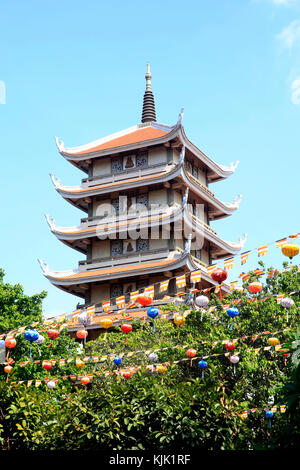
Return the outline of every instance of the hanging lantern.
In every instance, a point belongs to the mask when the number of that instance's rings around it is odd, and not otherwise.
[[[36,344],[40,345],[44,343],[45,339],[44,336],[43,336],[39,334],[37,339],[35,340],[35,344]]]
[[[198,363],[198,365],[202,370],[202,378],[204,378],[204,370],[207,366],[208,365],[206,361],[202,359],[202,361],[201,359]]]
[[[182,315],[176,315],[173,319],[174,323],[178,326],[184,325],[186,320],[184,316]]]
[[[225,269],[217,268],[211,275],[212,279],[219,284],[220,288],[219,294],[220,296],[220,301],[222,300],[221,285],[227,278],[228,275],[226,270]]]
[[[131,324],[127,324],[125,323],[121,325],[121,328],[122,332],[126,334],[126,345],[128,345],[128,333],[132,331],[132,326]]]
[[[100,321],[100,323],[101,327],[105,329],[107,329],[111,327],[113,323],[111,319],[107,318],[105,318]]]
[[[16,345],[17,344],[15,339],[13,338],[6,338],[5,343],[4,343],[6,348],[11,349],[13,349]]]
[[[239,357],[236,355],[231,355],[229,358],[230,362],[234,365],[234,376],[236,372],[236,365],[239,361]]]
[[[54,389],[56,387],[56,383],[52,380],[51,379],[48,383],[47,381],[47,387],[50,389]]]
[[[38,339],[39,335],[39,333],[35,330],[31,328],[31,329],[28,330],[24,332],[24,337],[27,341],[32,342],[36,341]]]
[[[55,329],[49,329],[47,332],[48,337],[51,339],[55,339],[59,337],[59,331]]]
[[[248,290],[252,293],[257,293],[261,291],[263,286],[262,285],[260,282],[256,281],[253,282],[248,285]]]
[[[229,342],[225,344],[225,348],[229,351],[233,351],[234,350],[236,346],[235,347],[235,343],[231,342]]]
[[[129,371],[124,371],[123,374],[122,374],[125,379],[129,379],[132,375],[133,374]]]
[[[86,376],[82,377],[80,378],[82,379],[80,379],[82,383],[82,384],[86,385],[90,383],[90,378]]]
[[[153,333],[155,333],[155,323],[154,319],[158,316],[159,312],[159,309],[155,307],[150,307],[149,309],[148,307],[147,313],[148,317],[150,317],[153,321]]]
[[[77,368],[82,368],[86,365],[84,361],[78,358],[76,358],[75,364]]]
[[[44,369],[48,371],[52,369],[53,365],[51,361],[44,360],[42,364],[44,368]]]
[[[150,353],[148,357],[151,362],[156,362],[158,359],[158,355],[156,353],[152,352],[153,353]]]
[[[24,338],[28,341],[30,342],[30,360],[31,358],[31,348],[32,342],[35,342],[39,337],[39,333],[35,330],[31,328],[31,329],[28,330],[24,332]]]
[[[292,243],[286,243],[286,244],[282,246],[281,250],[283,255],[289,258],[290,260],[299,253],[299,248],[296,244]]]
[[[156,368],[157,372],[161,374],[163,374],[167,371],[167,367],[163,365],[158,365]]]
[[[195,302],[198,307],[202,308],[206,308],[208,305],[209,301],[208,297],[204,296],[205,295],[201,295],[197,297],[196,296]]]
[[[275,346],[279,344],[279,340],[275,337],[272,337],[268,339],[268,344],[271,346]]]
[[[13,367],[9,365],[6,365],[4,368],[4,372],[7,374],[11,373],[11,372],[13,369]]]
[[[273,418],[274,414],[271,410],[267,410],[265,414],[267,419],[269,420],[269,427],[271,427],[271,419]]]
[[[144,294],[140,294],[136,299],[139,304],[143,306],[147,306],[151,304],[153,301],[152,297],[148,295]]]
[[[122,358],[118,357],[120,356],[115,356],[113,360],[113,361],[118,367],[122,362]]]
[[[188,357],[190,357],[191,358],[190,365],[191,367],[192,365],[192,358],[195,357],[197,353],[197,351],[195,349],[191,348],[189,349],[188,349],[186,353]]]
[[[233,326],[233,322],[235,317],[239,315],[239,310],[235,307],[230,307],[230,308],[226,310],[226,312],[231,319],[232,317],[232,320],[230,328],[232,331]]]
[[[294,306],[294,302],[291,298],[287,297],[283,298],[280,301],[281,306],[285,308],[286,310],[287,320],[287,324],[288,322],[288,310]]]
[[[76,332],[76,337],[79,339],[85,339],[88,335],[88,331],[84,329],[81,329]]]

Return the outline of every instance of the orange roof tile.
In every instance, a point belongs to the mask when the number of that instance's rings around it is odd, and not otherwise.
[[[100,150],[104,150],[112,148],[119,147],[131,144],[145,141],[150,140],[161,137],[169,133],[167,132],[150,126],[145,128],[139,129],[123,136],[116,138],[94,147],[84,151],[73,153],[77,155],[82,155],[88,153],[92,153]]]
[[[162,266],[173,263],[176,259],[166,259],[159,261],[155,262],[143,263],[139,263],[136,265],[124,266],[120,266],[113,268],[105,269],[101,269],[82,272],[67,276],[63,277],[56,277],[56,279],[79,279],[93,276],[110,274],[112,273],[129,272],[139,269],[152,268]],[[49,277],[55,277],[54,275]]]

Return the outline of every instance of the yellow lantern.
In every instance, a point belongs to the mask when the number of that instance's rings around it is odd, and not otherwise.
[[[167,367],[163,365],[158,365],[156,369],[158,373],[163,374],[167,371]]]
[[[186,321],[185,317],[181,315],[178,315],[174,317],[174,323],[178,326],[184,325],[185,321]]]
[[[80,359],[76,358],[76,367],[81,368],[83,368],[85,366],[85,362]]]
[[[272,337],[268,339],[268,344],[271,346],[275,346],[279,344],[279,340],[275,337]]]
[[[111,327],[113,323],[111,319],[107,318],[105,318],[100,321],[100,323],[101,327],[105,329],[107,329]]]
[[[281,250],[282,250],[283,255],[289,257],[290,259],[290,260],[299,253],[299,248],[296,244],[292,243],[287,243],[283,245]]]

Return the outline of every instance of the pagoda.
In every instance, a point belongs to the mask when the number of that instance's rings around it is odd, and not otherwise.
[[[54,219],[46,215],[51,232],[66,245],[82,253],[84,259],[80,261],[77,268],[69,271],[52,271],[47,264],[39,260],[45,277],[55,286],[82,299],[81,307],[96,306],[100,315],[104,313],[100,305],[110,298],[113,310],[115,298],[137,290],[142,292],[145,287],[170,278],[168,294],[175,292],[174,277],[196,270],[201,270],[201,289],[215,285],[206,268],[221,258],[236,255],[242,248],[246,238],[240,238],[238,242],[229,242],[222,239],[210,225],[212,221],[230,216],[238,209],[241,199],[240,195],[230,204],[219,200],[208,185],[224,179],[234,173],[239,162],[224,166],[212,160],[187,138],[183,125],[183,108],[175,125],[157,123],[154,95],[152,91],[150,67],[148,63],[146,77],[146,90],[144,96],[141,123],[82,146],[68,148],[56,137],[58,152],[69,162],[86,174],[79,186],[66,186],[51,173],[51,178],[56,190],[64,199],[85,213],[78,226],[66,227],[57,225]]]

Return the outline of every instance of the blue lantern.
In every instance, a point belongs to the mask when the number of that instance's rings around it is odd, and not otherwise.
[[[230,327],[231,331],[233,326],[233,321],[234,317],[238,316],[239,314],[239,310],[235,307],[230,307],[226,312],[231,319],[232,317],[232,322]]]
[[[113,360],[113,361],[118,367],[122,362],[122,358],[121,358],[117,356],[115,356]]]
[[[267,410],[266,413],[266,417],[269,421],[269,427],[271,427],[271,419],[273,418],[274,414],[271,410]]]
[[[202,378],[204,378],[204,370],[207,366],[208,365],[206,361],[202,359],[202,361],[201,359],[198,363],[198,365],[202,370]]]
[[[151,307],[147,309],[147,314],[152,320],[153,318],[153,331],[155,334],[155,324],[154,319],[157,317],[159,313],[159,309],[155,307]]]
[[[30,360],[31,358],[31,346],[32,342],[36,341],[39,337],[39,333],[35,330],[31,328],[32,329],[28,329],[30,330],[25,331],[24,336],[25,339],[30,342]]]

